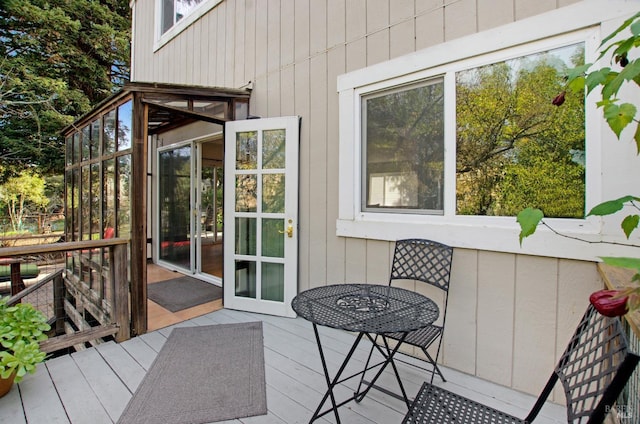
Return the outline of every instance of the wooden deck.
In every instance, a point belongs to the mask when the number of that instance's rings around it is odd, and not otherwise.
[[[88,350],[49,360],[39,366],[36,374],[28,376],[0,401],[0,423],[86,423],[95,424],[116,422],[162,346],[173,327],[167,327],[118,344],[110,342]],[[325,382],[311,324],[301,318],[289,319],[222,309],[181,323],[175,326],[204,325],[263,320],[268,414],[226,422],[251,424],[266,423],[303,423],[308,421],[326,389]],[[449,389],[492,405],[523,418],[534,401],[532,397],[444,368],[443,372],[449,381],[443,384]],[[373,389],[361,403],[350,403],[340,408],[341,420],[346,423],[378,424],[399,423],[406,412],[404,403]],[[336,369],[353,341],[354,335],[338,330],[320,328],[329,366]],[[425,376],[424,372],[412,366],[399,363],[399,369],[409,394],[416,393]],[[565,408],[550,404],[543,409],[542,415],[536,423],[548,424],[566,422]],[[369,348],[363,343],[354,356],[354,367],[362,366]],[[347,396],[352,393],[357,382],[348,382],[337,390],[337,396]],[[384,373],[380,383],[392,389],[396,389],[391,373]],[[317,421],[321,423],[335,422],[333,416],[328,415]]]

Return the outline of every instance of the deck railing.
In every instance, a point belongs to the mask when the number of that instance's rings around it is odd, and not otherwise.
[[[0,248],[0,258],[12,266],[10,304],[24,301],[31,303],[47,316],[52,326],[52,336],[40,345],[47,352],[55,352],[72,347],[79,351],[87,346],[101,343],[105,337],[113,337],[117,342],[130,339],[130,323],[131,319],[129,295],[128,239],[111,238],[103,240],[56,243]],[[34,264],[45,271],[39,272],[38,278],[24,281],[19,274],[19,265]]]

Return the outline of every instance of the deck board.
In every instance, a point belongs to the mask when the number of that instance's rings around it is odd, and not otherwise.
[[[326,387],[312,325],[301,318],[293,319],[275,317],[223,309],[143,335],[119,344],[111,342],[83,351],[50,360],[39,367],[35,375],[29,375],[6,396],[0,399],[0,422],[37,424],[54,422],[75,424],[82,423],[98,424],[116,422],[171,332],[175,327],[256,321],[263,321],[264,346],[268,409],[267,415],[227,421],[222,424],[283,424],[307,422],[324,394]],[[462,373],[444,368],[447,378],[446,387],[520,416],[524,416],[534,401],[533,397],[470,377]],[[403,402],[373,389],[361,403],[352,402],[340,408],[341,421],[356,424],[383,424],[400,422],[407,409]],[[354,335],[340,330],[321,327],[319,331],[331,373],[338,368],[354,339]],[[408,364],[399,363],[398,368],[408,393],[413,395],[427,376],[424,371]],[[557,405],[548,405],[543,410],[540,423],[551,424],[566,422],[565,409]],[[361,370],[369,353],[370,343],[364,339],[354,354],[352,363],[345,372],[352,373]],[[338,400],[350,396],[357,387],[358,381],[347,381],[335,389]],[[391,372],[385,372],[379,382],[395,392],[398,386]],[[333,415],[329,414],[316,422],[325,424],[335,422]],[[409,358],[408,363],[421,361]]]
[[[114,342],[110,342],[101,344],[96,348],[102,357],[107,363],[122,380],[127,387],[129,391],[134,392],[140,384],[146,373],[146,371],[121,345]]]
[[[47,362],[46,367],[54,383],[59,396],[70,421],[74,423],[81,423],[108,424],[113,422],[103,407],[98,397],[94,395],[90,386],[84,377],[80,369],[75,362],[70,356],[61,357],[55,358]]]

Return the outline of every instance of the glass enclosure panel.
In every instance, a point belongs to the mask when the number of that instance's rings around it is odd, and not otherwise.
[[[261,296],[263,300],[277,301],[282,302],[284,299],[284,264],[278,263],[272,263],[262,262],[261,285]]]
[[[80,239],[80,174],[80,170],[81,169],[77,168],[72,170],[72,198],[71,202],[72,206],[72,237],[73,241],[79,241]]]
[[[88,160],[90,157],[90,134],[91,134],[90,130],[90,126],[86,125],[81,131],[81,160],[84,161]]]
[[[239,132],[236,136],[236,169],[246,170],[249,169],[256,169],[257,165],[257,131],[252,131],[250,132]]]
[[[262,212],[267,213],[284,213],[285,193],[285,174],[263,174],[262,199]]]
[[[262,256],[284,258],[284,237],[283,233],[285,224],[283,219],[278,219],[262,218]]]
[[[279,129],[277,130],[264,130],[263,135],[262,154],[263,152],[262,165],[262,169],[281,169],[285,168],[285,129]]]
[[[115,187],[115,163],[114,159],[109,159],[103,162],[103,226],[105,235],[104,238],[111,238],[115,236],[115,215],[114,217],[116,192]],[[112,234],[111,237],[106,237],[107,234]]]
[[[73,136],[70,136],[66,138],[65,143],[66,150],[65,151],[66,161],[66,165],[71,165],[73,162]]]
[[[132,101],[129,101],[118,107],[117,149],[119,151],[129,149],[132,144],[131,136],[132,134]]]
[[[235,238],[236,236],[235,244],[236,254],[243,255],[256,255],[256,244],[257,230],[256,228],[257,222],[255,218],[251,218],[235,217]]]
[[[90,166],[82,166],[81,181],[81,240],[88,240],[90,235]]]
[[[79,163],[81,159],[81,155],[80,151],[81,147],[81,139],[80,141],[81,136],[80,132],[76,132],[73,136],[73,163]]]
[[[100,163],[94,163],[90,165],[90,173],[91,183],[90,181],[91,191],[90,203],[91,211],[91,240],[101,239],[101,212],[102,194],[100,178]]]
[[[362,125],[365,168],[363,178],[363,190],[362,209],[379,212],[386,210],[394,212],[406,210],[425,213],[443,213],[444,163],[444,84],[442,79],[435,79],[418,84],[374,94],[363,98],[363,121]]]
[[[75,239],[73,235],[74,233],[74,225],[76,217],[75,207],[74,202],[75,197],[74,196],[75,170],[70,170],[65,172],[65,178],[66,182],[65,191],[66,210],[67,216],[65,220],[65,232],[67,235],[69,241],[74,241]]]
[[[560,109],[549,100],[565,89],[567,70],[584,63],[584,43],[534,54],[456,73],[456,214],[466,215],[513,216],[526,207],[535,207],[543,210],[545,217],[583,218],[585,213],[585,127],[584,100],[582,96],[568,96]]]
[[[90,153],[90,158],[98,158],[100,154],[100,149],[99,151],[100,143],[100,135],[101,131],[100,120],[96,118],[91,124],[91,130]]]
[[[257,212],[257,175],[236,175],[236,205],[235,210],[238,212]]]
[[[256,263],[252,261],[236,260],[235,263],[235,295],[241,297],[256,298]]]
[[[131,204],[131,188],[130,184],[131,172],[131,155],[125,155],[117,158],[117,175],[116,180],[118,185],[117,188],[117,194],[118,194],[116,207],[117,211],[117,234],[121,237],[125,237],[130,235]]]
[[[248,116],[248,104],[249,103],[245,102],[236,101],[235,104],[235,119],[238,120],[246,119]]]
[[[108,113],[104,115],[103,120],[103,154],[110,154],[115,152],[115,130],[116,124],[115,119],[116,113],[114,109]]]
[[[159,205],[160,259],[184,268],[190,268],[190,221],[191,199],[190,179],[191,173],[191,148],[189,146],[161,152],[159,156],[158,170],[159,174]]]

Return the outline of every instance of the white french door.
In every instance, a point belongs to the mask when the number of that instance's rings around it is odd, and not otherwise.
[[[284,316],[295,317],[290,302],[297,293],[298,217],[298,174],[299,116],[232,121],[225,124],[225,183],[224,208],[224,306],[228,308]]]

